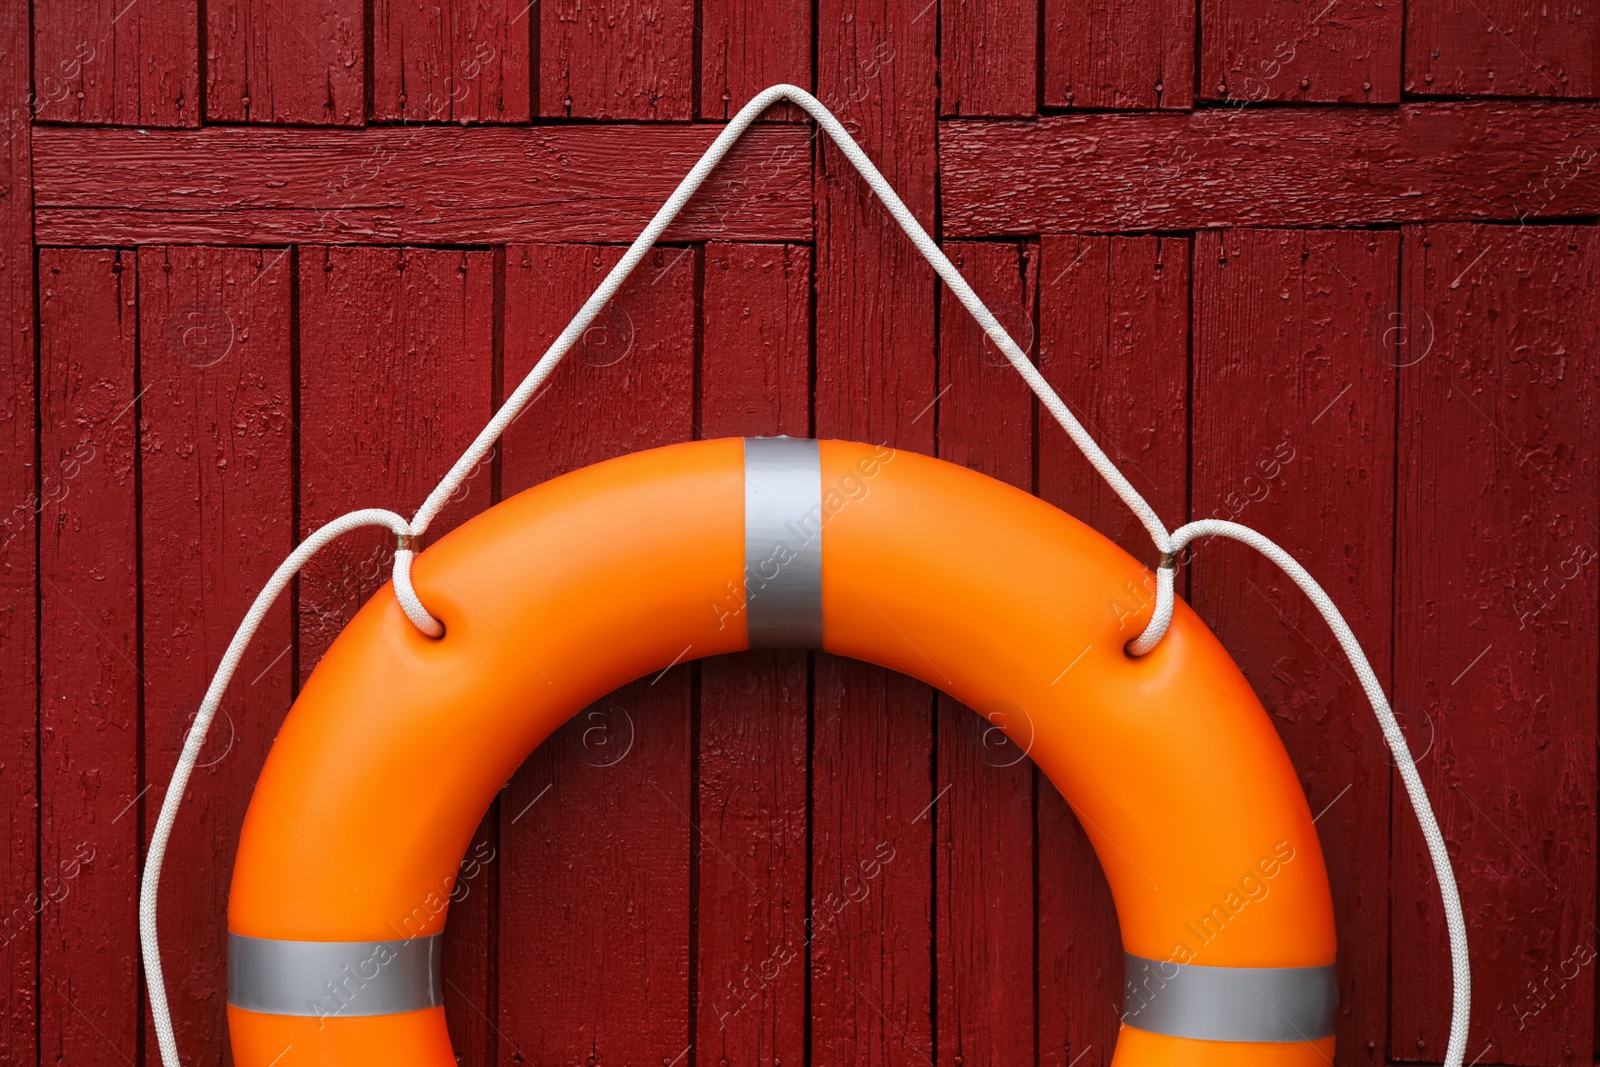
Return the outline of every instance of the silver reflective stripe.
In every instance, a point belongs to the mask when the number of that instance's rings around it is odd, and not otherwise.
[[[1125,953],[1126,972],[1123,1022],[1141,1030],[1164,1035],[1204,1040],[1254,1042],[1289,1042],[1313,1040],[1333,1036],[1338,997],[1335,966],[1268,968],[1206,966],[1159,961]]]
[[[266,1014],[327,1017],[398,1014],[442,1005],[441,935],[389,941],[330,942],[264,939],[229,933],[228,1004]]]
[[[745,588],[750,648],[820,648],[822,644],[822,519],[820,453],[816,439],[745,438]]]

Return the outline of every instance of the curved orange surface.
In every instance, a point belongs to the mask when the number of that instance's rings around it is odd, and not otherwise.
[[[1199,619],[1180,601],[1169,635],[1151,655],[1133,660],[1123,650],[1149,617],[1154,579],[1139,563],[1075,519],[1003,483],[928,457],[844,442],[822,442],[825,649],[911,674],[987,714],[1025,748],[1078,814],[1108,875],[1127,951],[1153,959],[1217,966],[1303,967],[1334,962],[1334,928],[1325,868],[1305,798],[1272,724],[1235,665]],[[518,495],[470,521],[418,556],[414,573],[419,595],[448,631],[436,642],[412,628],[386,585],[355,617],[310,678],[271,750],[244,823],[229,909],[230,931],[261,938],[343,941],[413,937],[440,931],[458,863],[493,796],[530,752],[572,714],[629,680],[687,659],[744,649],[743,442],[730,439],[670,446],[588,467]],[[229,1007],[235,1058],[244,1067],[363,1062],[429,1067],[452,1064],[441,1009],[390,1016],[319,1019],[265,1015]],[[1322,1064],[1333,1042],[1246,1044],[1163,1037],[1124,1026],[1117,1067]]]

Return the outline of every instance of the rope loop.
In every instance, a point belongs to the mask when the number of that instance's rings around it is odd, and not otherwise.
[[[1160,553],[1170,551],[1168,532],[1156,512],[1118,469],[974,291],[838,119],[810,93],[794,85],[776,84],[758,94],[728,123],[517,387],[419,508],[411,523],[420,536],[492,449],[506,428],[519,416],[563,358],[620,289],[623,283],[713,170],[761,113],[778,101],[788,100],[804,110],[852,165],[900,228],[1064,430],[1098,473],[1143,524]],[[416,601],[407,607],[407,614],[423,633],[436,637],[438,624]],[[397,552],[393,571],[397,593],[410,587],[411,555]]]
[[[1285,550],[1253,528],[1229,521],[1208,519],[1191,522],[1172,532],[1170,552],[1175,555],[1199,537],[1225,537],[1253,547],[1289,577],[1316,607],[1346,655],[1375,714],[1428,847],[1446,917],[1452,967],[1453,1001],[1451,1027],[1444,1062],[1447,1067],[1461,1067],[1466,1049],[1470,1011],[1470,962],[1464,914],[1449,854],[1421,777],[1386,695],[1357,638],[1331,598],[1309,572]],[[1173,570],[1164,566],[1157,571],[1158,585],[1157,607],[1149,627],[1128,648],[1136,656],[1155,648],[1171,623],[1173,603]]]
[[[163,863],[181,801],[223,697],[263,619],[291,580],[319,551],[344,534],[360,527],[383,526],[400,538],[415,535],[411,525],[403,516],[389,510],[372,508],[350,512],[315,530],[279,565],[252,604],[229,643],[205,693],[185,740],[160,808],[142,874],[138,913],[142,956],[146,982],[163,1067],[181,1067],[164,981],[157,926],[159,888]],[[433,621],[418,601],[415,606],[424,620]]]
[[[393,584],[397,600],[408,619],[419,632],[433,640],[444,637],[445,627],[423,605],[412,583],[411,569],[420,535],[408,534],[397,539],[393,570]]]

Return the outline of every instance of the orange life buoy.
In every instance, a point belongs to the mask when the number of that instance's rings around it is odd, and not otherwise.
[[[243,1067],[365,1063],[425,1067],[453,1065],[440,994],[439,939],[460,859],[495,793],[531,751],[574,713],[625,682],[690,658],[759,647],[815,647],[908,673],[997,718],[1069,801],[1096,849],[1114,896],[1127,960],[1124,1021],[1114,1061],[1119,1066],[1311,1067],[1331,1061],[1336,994],[1332,908],[1324,862],[1307,803],[1273,725],[1240,672],[1204,624],[1181,603],[1161,645],[1138,659],[1123,650],[1148,619],[1147,570],[1096,532],[1034,497],[982,475],[927,457],[854,443],[777,438],[701,441],[635,454],[577,471],[504,501],[446,536],[415,560],[415,589],[446,630],[438,641],[417,633],[387,586],[358,613],[312,674],[272,747],[244,822],[229,908],[229,1020],[235,1060]]]

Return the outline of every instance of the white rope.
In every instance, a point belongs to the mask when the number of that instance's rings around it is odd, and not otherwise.
[[[345,514],[315,531],[279,565],[239,625],[206,691],[197,714],[189,730],[161,806],[144,867],[139,902],[139,928],[150,1003],[162,1060],[165,1067],[179,1067],[180,1063],[164,982],[157,930],[157,906],[161,870],[181,800],[223,696],[261,622],[296,573],[326,545],[348,531],[365,526],[386,526],[398,536],[413,533],[403,516],[383,509],[364,509]]]
[[[1098,472],[1146,527],[1160,552],[1168,552],[1168,532],[1155,512],[1109,459],[924,229],[835,116],[806,90],[781,83],[762,91],[743,107],[717,137],[488,424],[423,503],[412,520],[418,534],[424,533],[442,508],[489,453],[502,433],[518,416],[600,311],[611,301],[626,279],[733,145],[762,112],[781,99],[791,101],[808,113],[834,142],[942,280],[983,329]],[[443,630],[424,610],[409,615],[421,631],[435,636]],[[397,586],[411,561],[397,557],[395,569]]]
[[[1470,1010],[1470,972],[1466,925],[1452,863],[1430,801],[1406,741],[1380,683],[1351,628],[1324,589],[1289,553],[1255,529],[1228,521],[1206,519],[1189,523],[1172,532],[1172,552],[1177,553],[1197,537],[1223,536],[1251,546],[1282,570],[1305,594],[1321,614],[1350,662],[1377,718],[1385,740],[1393,756],[1426,843],[1445,911],[1452,963],[1453,993],[1451,1029],[1444,1061],[1445,1067],[1461,1067],[1465,1056]],[[1171,588],[1173,570],[1162,567],[1157,577]],[[1163,633],[1171,619],[1170,596],[1166,617],[1160,621]]]
[[[763,111],[779,100],[789,100],[807,112],[847,158],[935,272],[978,323],[1099,474],[1145,527],[1162,558],[1158,567],[1155,611],[1145,630],[1127,646],[1132,655],[1142,655],[1157,646],[1170,624],[1175,600],[1174,555],[1195,536],[1210,534],[1235,538],[1260,550],[1296,582],[1324,615],[1357,672],[1392,751],[1428,845],[1444,903],[1449,930],[1454,982],[1452,1026],[1444,1067],[1462,1067],[1466,1043],[1470,989],[1465,923],[1449,857],[1427,796],[1385,696],[1358,643],[1327,594],[1294,559],[1258,532],[1237,524],[1212,520],[1190,523],[1171,535],[1149,504],[1125,478],[980,299],[833,114],[808,92],[791,85],[774,85],[754,97],[722,131],[515,390],[421,505],[410,524],[394,513],[375,509],[353,512],[319,529],[279,567],[235,634],[192,726],[162,805],[145,868],[140,898],[140,930],[150,998],[164,1067],[180,1067],[162,975],[156,923],[156,900],[162,862],[181,798],[221,698],[262,617],[294,574],[328,542],[356,526],[384,525],[414,544],[525,408],[564,357],[736,141]],[[402,548],[395,553],[394,586],[401,608],[416,627],[432,638],[445,631],[417,597],[410,576],[414,551]]]

